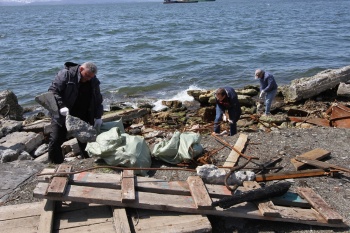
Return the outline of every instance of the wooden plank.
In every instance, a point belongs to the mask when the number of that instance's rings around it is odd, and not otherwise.
[[[57,232],[62,233],[75,233],[79,232],[84,233],[86,232],[91,233],[111,233],[115,232],[111,223],[109,222],[99,222],[101,223],[97,223],[90,225],[86,225],[80,226],[77,228],[69,228],[61,229]]]
[[[134,171],[132,170],[123,170],[122,175],[122,182],[121,186],[122,194],[122,202],[130,202],[135,201],[134,175]]]
[[[226,160],[223,166],[226,167],[234,167],[236,164],[240,155],[239,153],[238,153],[234,150],[232,150]],[[237,151],[242,152],[248,139],[248,135],[240,133],[239,137],[234,146],[234,147]]]
[[[37,216],[39,220],[39,218],[41,213],[41,209],[42,203],[40,202],[35,202],[33,203],[27,203],[15,205],[3,206],[0,207],[0,222],[3,221],[14,219],[26,218],[27,217]]]
[[[116,229],[116,233],[131,233],[131,231],[127,215],[125,208],[117,207],[112,207],[113,214],[113,218],[114,228]]]
[[[272,202],[272,201],[267,200],[269,201],[262,201],[254,202],[258,207],[262,215],[265,216],[279,217],[281,216],[277,210]],[[253,181],[245,181],[244,180],[243,185],[247,190],[252,190],[261,188],[261,187],[257,182]]]
[[[330,152],[326,150],[319,148],[315,148],[317,149],[314,149],[305,153],[301,154],[300,157],[316,160],[320,160],[330,155]],[[304,163],[297,161],[294,157],[293,159],[292,157],[291,162],[298,172],[298,170],[300,170],[306,166]]]
[[[53,228],[55,232],[59,231],[60,232],[64,232],[70,229],[74,228],[78,232],[98,232],[98,229],[101,224],[108,223],[110,232],[115,232],[113,225],[113,221],[112,214],[110,207],[105,205],[91,205],[83,203],[79,203],[82,207],[82,208],[71,210],[70,206],[64,207],[65,211],[61,212],[56,211],[55,216],[54,226]],[[81,230],[85,229],[86,231]]]
[[[58,176],[54,176],[51,181],[49,186],[47,190],[47,194],[49,195],[53,195],[62,196],[64,193],[68,184],[69,177],[67,176],[62,177]],[[72,168],[72,165],[71,165],[61,164],[63,165],[59,165],[56,172],[59,173],[70,172]]]
[[[189,187],[191,194],[198,209],[212,209],[212,205],[211,207],[212,202],[210,197],[205,186],[203,181],[202,180],[199,176],[190,176],[187,178],[187,182],[189,185]]]
[[[150,193],[137,191],[136,194],[137,198],[137,202],[127,203],[121,203],[121,191],[112,189],[99,188],[83,186],[69,185],[69,190],[63,197],[45,195],[48,184],[44,183],[38,183],[33,193],[34,197],[39,198],[44,198],[62,201],[70,201],[90,203],[94,203],[124,207],[159,210],[174,211],[188,213],[193,213],[231,217],[257,219],[273,221],[290,222],[314,225],[334,227],[349,227],[343,223],[334,224],[319,220],[323,219],[321,215],[312,209],[305,209],[285,207],[278,209],[281,214],[281,218],[273,217],[268,217],[262,216],[260,212],[254,204],[247,202],[238,204],[228,209],[223,210],[219,207],[215,207],[210,210],[197,209],[196,204],[191,196],[177,195]],[[304,220],[303,216],[308,216]]]
[[[40,202],[33,203],[27,203],[15,205],[4,206],[0,207],[0,226],[1,232],[12,233],[33,232],[37,232],[38,225],[37,224],[39,220],[41,211],[42,203]]]
[[[0,221],[0,226],[1,232],[12,233],[34,232],[37,232],[37,223],[39,220],[39,216],[32,216],[28,217],[19,219],[13,219],[4,221]]]
[[[202,215],[196,214],[197,215],[181,213],[176,212],[148,210],[139,209],[135,211],[132,209],[128,209],[128,214],[131,218],[133,226],[135,233],[162,233],[166,232],[189,233],[203,233],[212,232],[212,228],[210,223],[207,217]]]
[[[321,196],[320,196],[316,193],[310,188],[306,188],[298,187],[297,192],[309,202],[312,206],[317,211],[330,223],[341,223],[343,222],[343,218],[335,211],[323,200]]]
[[[40,217],[38,229],[38,233],[48,233],[52,232],[53,226],[53,219],[54,215],[55,205],[56,202],[52,200],[45,200],[43,201],[42,212],[40,216]]]
[[[305,170],[293,172],[289,172],[279,173],[270,174],[256,175],[255,181],[260,182],[276,180],[281,180],[285,179],[298,178],[310,177],[323,176],[331,174],[330,172],[327,172],[321,169],[308,169],[310,170]]]

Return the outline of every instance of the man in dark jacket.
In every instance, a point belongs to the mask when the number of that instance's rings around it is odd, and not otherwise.
[[[278,87],[273,75],[261,69],[257,69],[255,72],[255,79],[259,79],[260,83],[260,93],[259,98],[261,99],[265,98],[265,115],[269,115],[272,102],[275,97],[277,93],[277,89]]]
[[[50,134],[49,147],[48,153],[50,162],[57,164],[63,163],[64,159],[61,148],[62,143],[67,140],[67,130],[65,124],[65,118],[67,114],[77,117],[86,122],[92,125],[98,130],[102,123],[103,105],[102,106],[103,99],[100,90],[100,81],[96,78],[97,68],[95,64],[90,62],[87,62],[80,65],[70,62],[66,62],[64,69],[60,70],[49,88],[49,91],[53,92],[59,109],[60,114],[58,118],[52,118],[52,133]],[[87,158],[88,156],[87,152],[85,151],[86,143],[82,143],[78,141],[79,147],[83,158]]]
[[[214,122],[214,133],[219,135],[220,131],[220,126],[219,122],[223,120],[229,122],[230,126],[230,136],[235,135],[237,132],[237,125],[236,123],[239,119],[241,114],[241,110],[237,95],[235,91],[232,87],[224,87],[216,90],[215,94],[216,102],[216,116]],[[225,111],[227,111],[228,115],[228,120],[226,114],[225,116]]]

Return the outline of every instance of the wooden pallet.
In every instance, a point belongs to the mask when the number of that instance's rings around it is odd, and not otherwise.
[[[160,211],[155,211],[139,209],[129,209],[89,203],[71,202],[60,203],[59,201],[45,200],[43,202],[27,203],[0,207],[0,226],[1,232],[12,233],[21,233],[25,232],[48,233],[52,232],[69,233],[81,232],[98,233],[142,233],[152,233],[175,232],[188,233],[192,232],[205,233],[213,231],[211,225],[207,217],[197,214],[185,214],[176,212]]]
[[[130,180],[130,175],[106,174],[85,172],[71,175],[66,191],[61,195],[46,195],[46,191],[52,184],[48,183],[50,177],[41,176],[40,181],[34,191],[34,196],[38,198],[45,198],[51,200],[102,204],[111,206],[126,207],[141,209],[164,211],[170,211],[206,215],[212,215],[285,222],[334,227],[349,227],[340,219],[328,221],[317,209],[311,208],[303,208],[295,207],[290,202],[290,206],[279,206],[272,202],[264,203],[254,203],[246,202],[235,205],[228,209],[223,209],[219,207],[212,207],[211,202],[216,201],[225,196],[231,195],[230,191],[223,185],[216,185],[204,184],[202,180],[198,177],[190,177],[187,181],[175,181],[169,182],[157,179],[133,176],[133,182],[128,181],[129,186],[132,182],[133,187],[123,186],[123,177]],[[134,199],[126,201],[124,196],[134,196]],[[256,187],[248,185],[245,187],[251,189]],[[44,170],[43,173],[49,172],[49,170]],[[130,191],[135,194],[130,195]]]

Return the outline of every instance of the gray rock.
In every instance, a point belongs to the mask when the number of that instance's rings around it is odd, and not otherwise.
[[[81,142],[85,143],[89,142],[93,142],[96,140],[97,134],[97,133],[94,127],[82,120],[76,117],[69,115],[67,115],[66,120],[66,126],[68,133],[74,137]]]
[[[22,121],[9,120],[3,119],[1,120],[0,121],[0,131],[2,135],[0,135],[0,137],[5,136],[10,133],[17,131],[19,131],[22,127]]]
[[[27,152],[26,151],[22,151],[18,157],[18,160],[33,160],[32,156]]]
[[[16,95],[11,91],[7,90],[0,92],[0,115],[2,115],[2,117],[7,117],[12,120],[23,120],[23,108],[18,104],[18,100]]]
[[[10,149],[6,149],[4,150],[0,150],[0,162],[3,163],[10,162],[16,160],[17,160],[17,159],[19,155],[18,151]]]
[[[340,83],[337,91],[337,95],[339,96],[346,97],[350,97],[350,84],[342,83]]]
[[[58,108],[56,100],[53,93],[51,92],[47,92],[35,97],[35,101],[37,102],[41,105],[46,109],[48,110],[51,116],[58,118],[59,116]]]
[[[48,146],[47,144],[43,144],[41,145],[35,150],[34,155],[35,158],[47,152],[48,150]]]

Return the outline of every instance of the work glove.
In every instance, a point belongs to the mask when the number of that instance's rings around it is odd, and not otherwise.
[[[94,127],[98,133],[100,132],[100,128],[103,122],[102,119],[95,119],[94,126]]]
[[[223,121],[226,122],[227,120],[226,114],[223,114]]]
[[[259,97],[261,99],[264,97],[265,93],[265,91],[261,91]]]
[[[69,113],[69,109],[66,107],[64,107],[59,110],[61,115],[63,116],[67,116]]]

